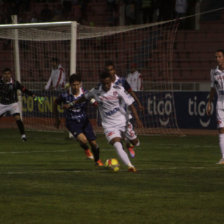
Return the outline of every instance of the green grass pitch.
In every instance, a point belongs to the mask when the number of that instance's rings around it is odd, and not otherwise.
[[[126,167],[122,164],[119,172],[115,173],[110,170],[95,167],[94,163],[86,159],[83,152],[76,141],[67,139],[67,133],[27,132],[28,141],[23,143],[17,130],[0,129],[0,224],[109,224],[113,223],[120,224],[201,224],[211,224],[224,223],[224,166],[215,165],[220,158],[217,136],[200,136],[172,137],[156,136],[140,137],[141,145],[136,151],[136,158],[132,159],[138,170],[138,173],[128,173]],[[103,161],[112,157],[117,157],[112,147],[107,144],[104,136],[99,135],[98,139],[101,149],[101,157]]]

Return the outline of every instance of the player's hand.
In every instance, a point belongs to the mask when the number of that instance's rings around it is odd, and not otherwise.
[[[136,122],[137,128],[144,128],[143,124],[140,119],[137,119]]]
[[[209,117],[211,114],[211,102],[208,102],[206,110],[206,113]]]
[[[59,118],[55,118],[54,126],[58,129],[60,125],[61,122]]]
[[[63,109],[68,109],[72,106],[70,104],[63,104]]]

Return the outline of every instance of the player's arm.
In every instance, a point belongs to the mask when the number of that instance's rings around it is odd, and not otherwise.
[[[142,76],[139,72],[139,74],[137,82],[137,90],[139,91],[143,90],[143,84],[142,86],[143,79],[142,81]]]
[[[136,121],[137,127],[142,128],[143,126],[143,125],[140,119],[139,118],[138,114],[135,107],[133,103],[134,103],[134,99],[133,98],[130,94],[126,92],[124,88],[120,86],[115,87],[118,88],[118,93],[119,95],[123,100],[127,106],[128,106],[132,113]]]
[[[24,87],[20,82],[16,81],[17,89],[20,89],[22,93],[23,93],[29,96],[35,97],[35,94],[31,91]]]
[[[128,80],[125,80],[123,86],[126,91],[133,97],[138,105],[140,111],[144,111],[144,108],[141,103],[139,99],[135,93],[132,89],[130,85],[127,81]]]
[[[138,114],[134,105],[132,103],[129,107],[130,111],[131,110],[134,117],[136,121],[137,127],[139,128],[143,128],[144,127],[141,120],[139,118]]]
[[[214,95],[216,91],[214,86],[215,86],[214,74],[214,70],[212,69],[210,72],[211,85],[210,94],[209,92],[209,97],[206,110],[207,115],[211,115],[211,104],[214,98]]]
[[[214,96],[216,91],[214,87],[211,87],[208,101],[206,110],[207,114],[207,115],[211,115],[211,104],[214,98]]]
[[[45,86],[45,90],[49,90],[49,89],[51,85],[52,80],[51,76],[50,76],[48,81],[46,85]]]

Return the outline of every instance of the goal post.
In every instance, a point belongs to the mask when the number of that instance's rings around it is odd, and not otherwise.
[[[143,114],[139,112],[140,119],[143,121],[144,129],[137,129],[138,134],[180,134],[178,126],[175,109],[175,102],[173,94],[173,47],[178,24],[174,21],[169,21],[152,24],[146,24],[129,26],[113,27],[98,27],[84,26],[70,21],[68,22],[36,23],[0,25],[0,56],[1,70],[5,67],[11,67],[15,72],[15,61],[13,57],[13,49],[11,44],[15,36],[13,31],[18,30],[19,53],[21,81],[27,88],[32,90],[38,95],[46,97],[46,101],[42,104],[33,101],[30,97],[22,96],[23,106],[23,115],[26,128],[37,130],[55,130],[53,123],[52,105],[54,100],[60,93],[60,91],[45,91],[44,87],[50,75],[51,69],[51,57],[58,57],[62,66],[64,67],[68,82],[69,75],[76,72],[81,74],[84,88],[89,89],[95,87],[99,81],[98,77],[100,72],[104,69],[106,61],[111,60],[114,64],[118,75],[124,77],[131,71],[131,64],[135,63],[138,70],[142,75],[144,88],[143,91],[136,92],[145,109]],[[94,125],[95,130],[102,131],[98,117],[98,111],[90,105],[88,109],[88,113],[91,120]],[[0,127],[8,127],[12,124],[7,122],[3,125],[2,118],[0,122]],[[59,106],[58,109],[63,119],[63,111]],[[62,129],[66,129],[63,123]]]

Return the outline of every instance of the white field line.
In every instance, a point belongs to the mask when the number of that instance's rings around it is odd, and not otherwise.
[[[0,172],[0,175],[15,175],[34,174],[54,174],[71,173],[82,173],[103,172],[103,173],[105,172],[114,173],[110,170],[104,169],[93,169],[91,170],[45,170],[27,171],[12,171]],[[217,169],[217,166],[213,167],[168,167],[170,168],[164,167],[142,169],[138,169],[138,172],[135,174],[143,174],[148,171],[161,170],[165,170],[163,171],[170,170],[213,170]],[[127,172],[128,171],[123,169],[118,172],[127,173]],[[224,167],[224,166],[222,167],[223,169]],[[221,166],[220,167],[221,169]]]

